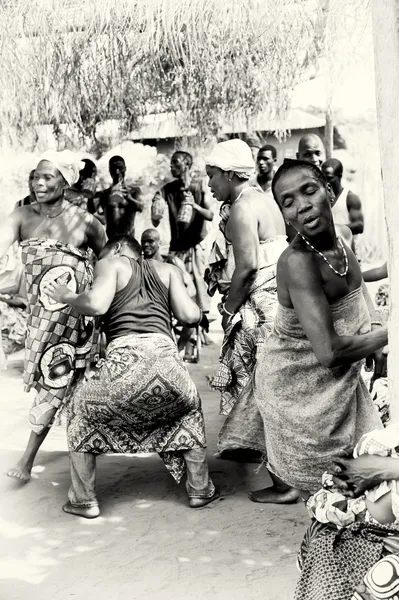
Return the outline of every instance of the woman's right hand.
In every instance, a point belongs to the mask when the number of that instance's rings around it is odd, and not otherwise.
[[[347,484],[348,488],[352,488],[356,496],[362,495],[365,491],[375,487],[387,479],[391,479],[387,474],[389,470],[390,461],[397,460],[390,457],[384,457],[373,455],[363,455],[356,458],[350,458],[348,451],[341,451],[338,455],[333,458],[334,466],[333,473],[334,477]]]

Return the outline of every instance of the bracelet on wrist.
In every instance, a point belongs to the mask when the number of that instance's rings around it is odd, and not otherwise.
[[[371,321],[371,326],[381,326],[382,328],[382,322],[380,321]]]

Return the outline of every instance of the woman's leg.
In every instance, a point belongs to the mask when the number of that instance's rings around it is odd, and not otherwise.
[[[265,503],[288,504],[297,502],[301,495],[299,491],[292,487],[287,485],[279,478],[275,475],[269,472],[271,478],[274,484],[270,487],[254,491],[249,494],[250,501],[261,503]]]
[[[37,423],[30,421],[32,429],[34,429],[30,434],[27,446],[21,458],[16,465],[7,472],[7,475],[25,482],[29,481],[31,477],[31,472],[35,458],[40,448],[50,429],[52,422],[57,411],[55,407],[50,407],[47,411],[42,414],[39,412],[40,418]],[[30,413],[30,418],[35,409],[33,406]]]

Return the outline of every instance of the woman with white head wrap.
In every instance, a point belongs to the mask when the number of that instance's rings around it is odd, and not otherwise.
[[[58,214],[62,214],[67,207],[64,201],[65,191],[76,183],[79,179],[79,170],[85,166],[72,151],[66,150],[60,152],[48,151],[43,154],[35,170],[32,186],[37,201],[39,206],[40,213],[47,218],[55,218]]]
[[[210,167],[216,167],[225,172],[229,172],[234,173],[237,178],[244,180],[248,180],[255,173],[255,165],[250,148],[246,143],[239,139],[233,139],[217,144],[210,154],[205,160],[206,164]]]
[[[98,255],[106,242],[105,230],[94,216],[64,200],[65,190],[78,181],[81,164],[75,154],[69,151],[57,152],[45,152],[36,167],[32,186],[37,202],[17,208],[0,225],[0,259],[17,239],[21,245],[28,304],[28,319],[25,346],[24,381],[26,392],[34,388],[37,393],[34,404],[29,414],[29,422],[32,429],[27,447],[21,459],[7,474],[22,481],[28,481],[36,454],[47,434],[56,412],[62,405],[73,383],[85,372],[97,351],[94,321],[74,313],[70,307],[52,302],[44,291],[49,281],[57,281],[67,286],[73,292],[83,292],[92,282],[93,271],[88,250]]]
[[[69,188],[79,180],[80,170],[84,168],[85,164],[70,150],[65,150],[60,152],[48,151],[43,154],[39,162],[46,161],[52,163],[62,175]]]
[[[211,253],[210,268],[207,274],[208,292],[212,296],[217,289],[224,297],[221,305],[222,323],[225,334],[218,371],[212,382],[213,387],[221,391],[221,414],[228,415],[219,436],[219,449],[221,456],[232,457],[245,451],[246,458],[265,453],[265,438],[262,420],[256,404],[252,382],[257,353],[272,328],[277,305],[276,284],[276,267],[277,259],[286,246],[285,225],[279,209],[273,199],[266,196],[256,187],[250,185],[249,180],[255,172],[255,166],[249,146],[241,140],[235,139],[217,144],[205,161],[211,192],[218,201],[222,202],[221,211],[220,231]],[[296,493],[290,490],[280,501],[290,501]]]

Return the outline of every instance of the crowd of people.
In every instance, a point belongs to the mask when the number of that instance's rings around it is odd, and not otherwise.
[[[219,458],[265,463],[273,486],[249,493],[251,501],[263,503],[292,503],[303,499],[312,520],[299,552],[300,579],[296,591],[296,600],[350,600],[358,598],[394,598],[399,590],[399,533],[395,524],[399,516],[397,457],[399,427],[388,424],[388,409],[369,394],[375,382],[385,377],[388,337],[386,320],[373,302],[364,282],[387,277],[387,264],[362,274],[356,238],[363,233],[364,221],[360,198],[342,184],[343,164],[335,159],[325,160],[324,144],[315,133],[301,137],[296,160],[287,159],[277,168],[277,150],[271,144],[260,147],[255,165],[249,145],[237,138],[216,144],[205,160],[211,200],[203,181],[192,176],[193,158],[188,152],[176,151],[171,158],[172,181],[156,192],[151,205],[152,228],[143,232],[140,244],[135,238],[135,216],[145,208],[140,188],[126,184],[126,163],[120,155],[108,162],[112,185],[101,193],[96,191],[96,166],[90,161],[79,161],[71,151],[45,153],[29,177],[29,193],[0,225],[0,256],[4,260],[19,243],[23,264],[16,289],[0,289],[0,311],[17,297],[23,304],[17,308],[25,314],[22,339],[25,350],[24,383],[37,392],[29,417],[31,432],[25,453],[8,475],[28,482],[36,454],[60,411],[65,413],[72,484],[63,511],[93,519],[101,513],[95,490],[96,454],[157,452],[177,483],[185,476],[189,507],[201,508],[221,496],[208,473],[205,429],[200,397],[185,363],[193,360],[197,338],[208,339],[210,298],[218,292],[223,336],[219,365],[210,385],[221,393],[220,412],[226,417],[218,439]],[[220,222],[209,256],[206,252],[207,223],[214,219],[214,200],[220,204]],[[162,256],[158,226],[167,215],[171,234],[169,251]],[[368,389],[363,378],[365,360],[371,373]],[[387,566],[396,565],[396,579]]]

